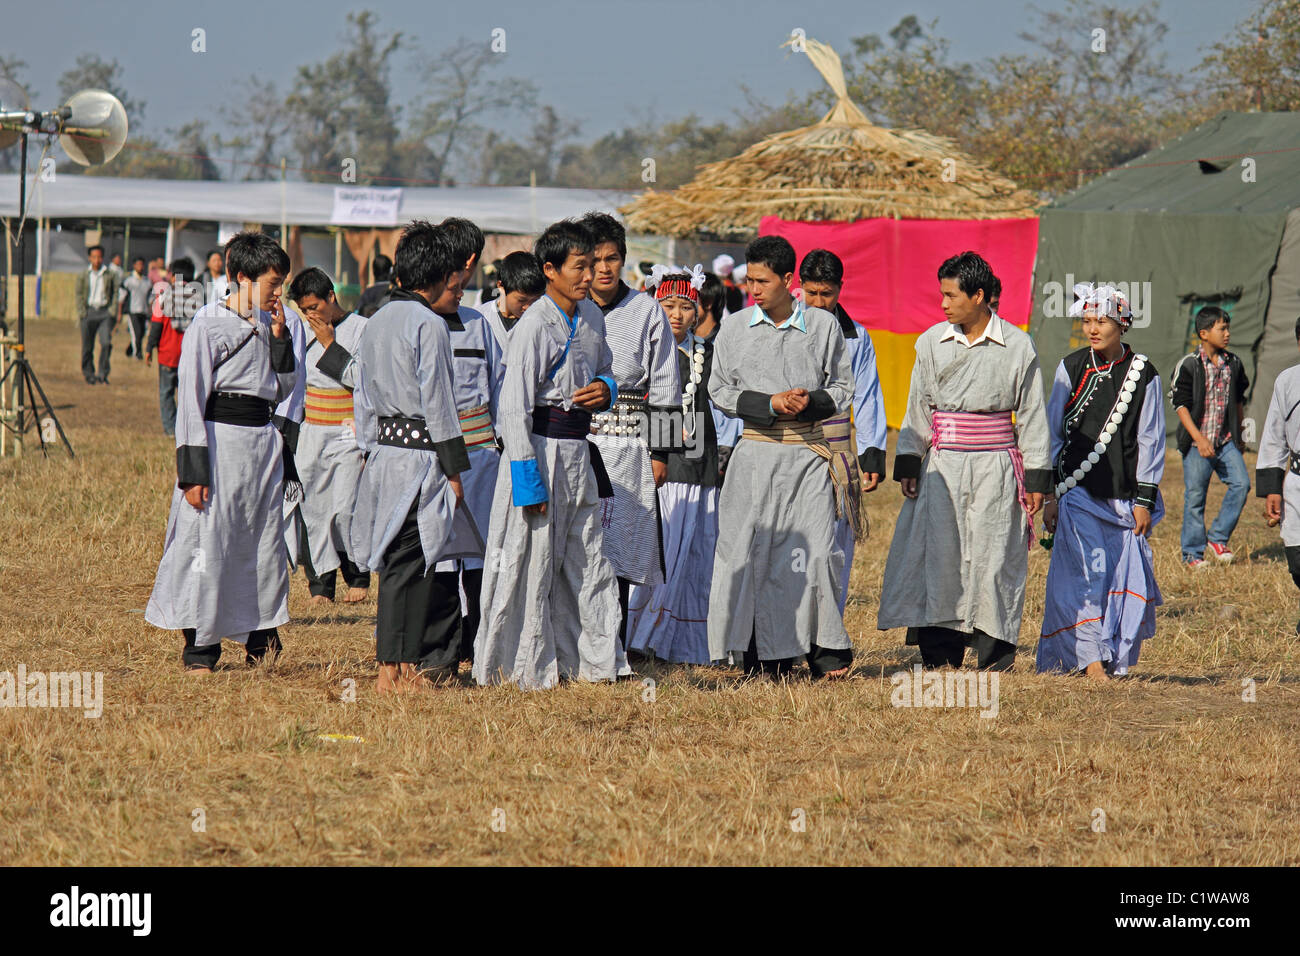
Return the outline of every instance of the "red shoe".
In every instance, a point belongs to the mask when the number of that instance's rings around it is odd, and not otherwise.
[[[1207,562],[1201,558],[1196,558],[1185,561],[1185,565],[1188,569],[1195,570],[1202,570],[1208,567]]]
[[[1221,563],[1227,564],[1232,562],[1234,556],[1232,551],[1225,545],[1213,542],[1209,542],[1208,544],[1216,559]]]

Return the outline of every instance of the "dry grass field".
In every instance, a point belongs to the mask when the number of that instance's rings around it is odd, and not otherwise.
[[[1165,596],[1157,634],[1131,678],[1104,685],[1031,673],[1047,564],[1041,548],[1033,556],[1018,671],[1001,676],[998,715],[986,720],[977,709],[892,708],[889,674],[920,659],[898,633],[874,629],[878,588],[900,496],[893,482],[869,497],[873,539],[858,551],[847,623],[857,646],[852,679],[835,685],[744,683],[736,671],[658,667],[653,701],[641,683],[565,687],[546,694],[465,686],[387,700],[373,694],[373,604],[310,609],[301,573],[294,578],[285,653],[275,667],[249,671],[228,644],[222,670],[204,681],[182,676],[179,635],[154,630],[142,618],[162,544],[175,457],[157,422],[156,371],[124,358],[125,330],[117,334],[111,386],[86,387],[79,375],[75,324],[45,319],[29,327],[30,353],[78,454],[0,461],[0,670],[101,671],[106,701],[99,720],[68,709],[0,709],[0,861],[22,865],[211,864],[1294,864],[1300,861],[1300,641],[1295,631],[1300,605],[1276,532],[1266,529],[1253,496],[1234,540],[1238,563],[1193,574],[1178,563],[1181,474],[1173,453],[1164,484],[1170,513],[1156,531],[1157,574]],[[348,678],[356,680],[356,702],[341,701]],[[323,741],[322,734],[352,735],[365,742]],[[1242,700],[1245,679],[1255,680],[1255,701]]]

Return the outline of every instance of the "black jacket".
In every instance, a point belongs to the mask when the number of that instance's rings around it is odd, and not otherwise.
[[[1198,349],[1183,358],[1175,369],[1171,386],[1173,408],[1187,407],[1193,421],[1199,426],[1205,411],[1205,369]],[[1249,384],[1242,362],[1234,353],[1225,350],[1223,354],[1231,370],[1226,416],[1230,439],[1240,447],[1242,443],[1241,423],[1238,413],[1238,403],[1244,403]],[[1193,445],[1190,434],[1179,420],[1177,435],[1178,450],[1181,455],[1186,455]]]

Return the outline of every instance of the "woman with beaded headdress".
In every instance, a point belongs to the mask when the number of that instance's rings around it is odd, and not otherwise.
[[[1057,367],[1048,405],[1056,497],[1044,506],[1044,523],[1052,537],[1043,543],[1051,548],[1044,619],[1037,651],[1038,671],[1083,671],[1096,680],[1125,674],[1138,659],[1141,643],[1155,634],[1155,607],[1163,602],[1154,577],[1148,534],[1164,513],[1158,485],[1163,474],[1166,433],[1160,379],[1152,363],[1121,340],[1133,323],[1127,298],[1113,286],[1078,283],[1070,316],[1079,317],[1090,346],[1067,355]]]
[[[656,586],[634,585],[629,598],[628,648],[678,663],[706,664],[710,663],[707,628],[707,617],[717,532],[717,505],[721,474],[718,437],[733,430],[727,444],[736,444],[739,421],[717,414],[707,395],[713,355],[713,345],[693,332],[700,315],[700,296],[706,277],[701,264],[692,269],[655,265],[645,285],[667,315],[675,343],[678,370],[683,389],[682,450],[668,454],[666,482],[657,490],[666,581]]]

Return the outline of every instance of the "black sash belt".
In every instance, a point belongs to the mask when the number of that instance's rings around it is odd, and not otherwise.
[[[421,418],[391,417],[379,417],[379,444],[412,449],[435,450],[435,445],[429,434],[426,422]]]
[[[1288,470],[1294,474],[1300,475],[1300,455],[1294,452],[1290,452]]]
[[[205,410],[205,419],[213,422],[246,427],[260,427],[271,423],[273,411],[273,404],[265,399],[244,394],[224,392],[215,392],[210,395]]]
[[[557,439],[586,440],[590,433],[592,414],[582,409],[565,410],[557,406],[539,406],[534,409],[532,430],[534,434]],[[598,489],[598,495],[601,499],[614,497],[612,487],[598,447],[588,440],[589,454]]]

